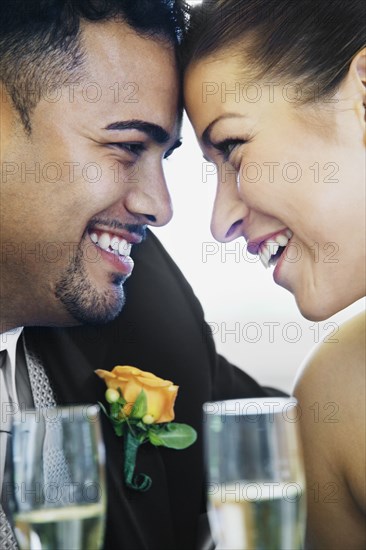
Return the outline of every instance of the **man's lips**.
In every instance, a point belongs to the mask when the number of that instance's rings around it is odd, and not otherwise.
[[[134,263],[130,256],[132,245],[140,243],[143,240],[141,235],[132,234],[122,230],[107,231],[100,228],[94,228],[88,231],[89,237],[94,244],[102,258],[110,263],[113,267],[113,269],[127,276],[131,274]]]
[[[134,266],[134,262],[130,256],[120,256],[114,253],[98,248],[98,252],[101,258],[110,264],[112,268],[113,272],[118,272],[126,277],[128,277],[132,272]]]

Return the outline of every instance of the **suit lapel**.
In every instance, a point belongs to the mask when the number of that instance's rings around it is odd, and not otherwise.
[[[122,549],[152,550],[151,541],[159,541],[159,547],[155,550],[170,550],[176,547],[173,532],[169,490],[163,457],[160,450],[150,445],[140,447],[136,466],[138,472],[144,472],[151,476],[153,484],[150,490],[145,493],[140,493],[126,488],[123,481],[123,464],[124,454],[122,438],[117,437],[108,419],[102,414],[102,426],[107,458],[108,521],[106,535],[105,548],[118,547]],[[108,333],[105,339],[101,336],[101,342],[95,335],[100,334],[98,329],[94,329],[80,327],[76,329],[47,329],[34,328],[26,330],[27,347],[43,364],[55,393],[57,405],[90,404],[100,401],[104,403],[105,383],[93,372],[98,368],[109,368],[114,365],[105,365],[105,358],[108,347]],[[121,361],[123,364],[123,350],[121,350]]]

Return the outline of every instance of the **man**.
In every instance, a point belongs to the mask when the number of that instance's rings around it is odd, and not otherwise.
[[[211,337],[204,324],[202,311],[187,282],[153,235],[133,251],[136,267],[126,286],[128,297],[124,310],[124,283],[132,272],[131,245],[139,244],[147,233],[146,225],[158,226],[170,221],[171,207],[162,169],[162,161],[178,144],[180,116],[178,75],[175,52],[185,17],[177,1],[132,2],[87,0],[78,2],[1,2],[0,44],[1,116],[1,329],[5,349],[0,374],[2,397],[35,406],[97,402],[104,399],[104,386],[94,373],[95,368],[111,369],[115,364],[131,364],[174,382],[180,386],[176,407],[176,420],[190,424],[198,431],[198,442],[184,452],[145,446],[138,455],[138,469],[151,475],[154,485],[143,495],[125,487],[122,476],[123,444],[106,420],[103,426],[107,454],[108,508],[105,548],[171,550],[204,547],[200,537],[205,528],[201,424],[202,403],[212,399],[266,395],[265,391],[243,373],[232,368],[216,354]],[[16,544],[0,513],[0,545],[11,549]],[[110,321],[104,327],[56,328],[29,328],[34,325],[67,326],[82,324],[96,325]],[[21,339],[15,328],[25,326]]]
[[[10,2],[10,14],[2,14],[2,50],[1,53],[2,102],[1,152],[2,152],[2,241],[6,260],[2,263],[2,327],[8,329],[25,324],[71,325],[79,322],[100,323],[113,319],[123,307],[123,282],[133,269],[129,254],[130,246],[142,241],[147,223],[154,226],[166,224],[172,215],[169,196],[162,171],[162,160],[176,146],[180,128],[178,114],[178,80],[174,46],[162,27],[135,31],[122,18],[130,9],[133,23],[136,8],[122,8],[123,2],[102,2],[103,6],[109,6],[109,17],[118,9],[119,19],[107,20],[108,7],[103,8],[104,20],[95,21],[79,18],[101,2],[80,2],[80,8],[72,8],[74,2],[59,2],[58,7],[51,6],[37,13],[43,2],[18,2],[25,12],[14,13]],[[148,39],[147,32],[159,33],[155,38]],[[114,242],[117,242],[118,253],[115,253]],[[147,16],[143,8],[139,16]]]

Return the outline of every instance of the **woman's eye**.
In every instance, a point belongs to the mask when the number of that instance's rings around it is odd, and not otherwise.
[[[231,155],[235,149],[238,145],[241,145],[247,141],[240,139],[228,139],[219,143],[213,144],[216,150],[217,149],[218,150],[224,161],[224,162],[228,162]]]

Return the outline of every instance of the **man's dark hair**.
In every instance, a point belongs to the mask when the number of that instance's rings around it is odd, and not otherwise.
[[[353,57],[365,44],[366,2],[361,0],[204,0],[202,4],[193,9],[188,32],[182,47],[185,67],[212,55],[227,51],[242,57],[243,70],[254,80],[269,79],[287,79],[300,85],[304,91],[311,90],[316,84],[318,98],[333,94],[347,73]],[[314,95],[303,94],[305,101],[309,101]]]
[[[0,0],[0,80],[5,86],[19,114],[26,131],[31,132],[30,116],[43,94],[68,83],[78,83],[83,76],[83,53],[80,41],[80,20],[92,22],[105,21],[119,18],[141,35],[165,39],[175,46],[176,52],[184,34],[188,10],[183,0]]]

